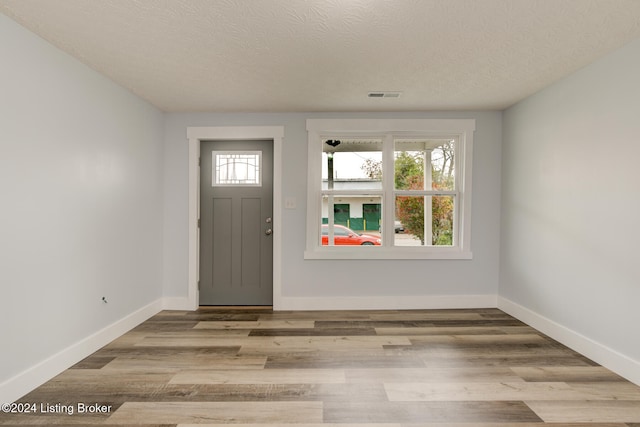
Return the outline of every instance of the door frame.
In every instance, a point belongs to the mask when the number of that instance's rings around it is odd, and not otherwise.
[[[189,242],[188,255],[188,305],[191,310],[196,310],[199,305],[199,251],[200,239],[198,223],[200,216],[200,166],[199,162],[201,141],[220,140],[224,141],[245,140],[273,140],[273,146],[273,251],[273,310],[281,309],[281,294],[282,236],[281,232],[282,194],[281,190],[282,176],[282,148],[284,133],[284,126],[219,126],[215,127],[187,127],[187,133],[189,154],[188,159],[189,178],[188,217]]]

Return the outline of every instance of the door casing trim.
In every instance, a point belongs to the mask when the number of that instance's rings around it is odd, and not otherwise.
[[[187,127],[187,133],[189,153],[188,158],[189,191],[188,204],[188,240],[189,244],[188,255],[188,308],[195,311],[199,305],[199,292],[198,288],[199,272],[199,235],[198,220],[200,216],[200,169],[199,162],[201,141],[222,140],[226,141],[241,140],[273,140],[273,271],[273,310],[281,309],[282,245],[282,184],[282,148],[284,133],[284,126],[218,126],[216,127]]]

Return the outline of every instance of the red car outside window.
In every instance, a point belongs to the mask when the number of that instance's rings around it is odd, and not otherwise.
[[[344,226],[340,225],[334,225],[334,245],[381,245],[381,239],[377,236],[365,234],[359,234]],[[322,245],[328,245],[328,238],[329,226],[325,224],[326,225],[322,225]]]

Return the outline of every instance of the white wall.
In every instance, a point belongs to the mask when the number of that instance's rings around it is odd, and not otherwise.
[[[186,297],[188,272],[188,231],[187,227],[188,153],[186,129],[191,126],[285,126],[283,148],[283,198],[296,197],[297,210],[283,209],[282,255],[282,295],[286,301],[301,301],[299,305],[291,305],[287,308],[330,306],[334,308],[363,307],[373,304],[381,304],[389,308],[402,307],[406,302],[431,305],[455,303],[458,296],[482,296],[477,301],[496,301],[499,264],[499,229],[501,112],[461,113],[349,114],[316,114],[298,113],[264,114],[255,113],[239,114],[167,114],[165,122],[165,195],[164,294],[168,297]],[[304,260],[305,241],[307,158],[306,118],[349,118],[473,118],[477,119],[474,139],[473,190],[473,227],[472,240],[473,260],[350,261],[328,260]],[[337,300],[345,301],[342,306],[335,305]]]
[[[25,380],[32,373],[48,363],[63,365],[92,347],[80,345],[107,327],[140,311],[161,297],[162,248],[162,113],[117,85],[58,50],[4,16],[0,15],[0,294],[0,323],[3,329],[0,344],[0,401],[18,397],[19,390],[43,379],[52,369],[43,369]],[[75,345],[75,356],[55,358]]]
[[[563,335],[589,356],[618,370],[640,384],[640,270],[638,266],[638,244],[640,236],[640,39],[632,43],[509,109],[504,113],[502,223],[500,294],[507,306],[553,333]]]

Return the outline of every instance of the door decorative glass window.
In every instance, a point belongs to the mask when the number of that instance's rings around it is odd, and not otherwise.
[[[213,159],[212,186],[261,186],[261,151],[212,151]]]

